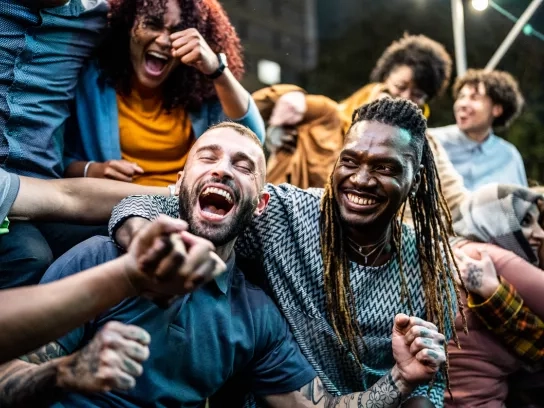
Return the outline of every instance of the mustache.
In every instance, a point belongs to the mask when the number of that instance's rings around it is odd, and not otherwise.
[[[195,197],[199,197],[202,191],[206,184],[212,183],[217,184],[221,184],[229,188],[232,192],[234,196],[234,201],[239,202],[241,196],[239,190],[234,182],[231,178],[225,177],[220,178],[218,177],[212,177],[208,179],[201,182],[196,186],[195,190]]]

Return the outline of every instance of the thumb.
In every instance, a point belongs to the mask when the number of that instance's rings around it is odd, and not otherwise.
[[[136,163],[132,163],[133,165],[133,167],[136,173],[142,174],[144,173],[144,169],[137,164]]]
[[[399,334],[404,334],[404,329],[408,326],[410,321],[410,317],[406,314],[400,313],[395,316],[394,323],[394,331],[401,333]]]

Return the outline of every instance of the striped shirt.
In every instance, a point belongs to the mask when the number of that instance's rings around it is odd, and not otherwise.
[[[245,257],[259,259],[263,262],[268,284],[300,347],[330,393],[340,395],[366,390],[394,366],[391,338],[394,316],[398,313],[410,313],[407,299],[402,303],[400,294],[401,282],[396,256],[383,266],[369,267],[350,262],[351,281],[357,316],[368,351],[363,353],[361,369],[350,352],[341,344],[330,325],[326,316],[326,299],[323,284],[323,265],[320,246],[320,229],[319,225],[321,189],[302,190],[287,184],[276,186],[267,183],[266,189],[271,196],[267,210],[259,217],[255,218],[253,223],[237,241],[236,252]],[[134,196],[125,199],[114,209],[110,223],[110,232],[113,238],[117,229],[127,217],[137,216],[152,220],[162,214],[179,217],[178,197]],[[404,226],[402,247],[404,270],[415,316],[426,319],[424,295],[415,236],[412,229]],[[436,407],[443,407],[445,380],[439,375],[430,393],[430,398]],[[427,396],[428,386],[419,386],[411,396]]]

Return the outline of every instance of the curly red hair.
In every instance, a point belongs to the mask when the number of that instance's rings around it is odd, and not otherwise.
[[[119,93],[130,94],[133,69],[130,57],[130,36],[136,18],[146,16],[163,17],[168,0],[111,0],[110,5],[108,31],[97,53],[102,79],[109,82]],[[215,53],[224,52],[227,56],[230,70],[239,81],[243,75],[244,67],[240,40],[225,11],[217,0],[177,0],[181,10],[182,29],[196,28]],[[213,83],[195,68],[181,64],[169,75],[163,87],[163,104],[168,111],[179,106],[189,110],[199,109],[204,101],[216,97]]]

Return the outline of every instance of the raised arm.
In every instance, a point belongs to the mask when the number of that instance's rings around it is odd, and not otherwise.
[[[110,217],[113,207],[126,196],[138,194],[153,194],[169,196],[169,189],[165,187],[149,187],[114,181],[85,178],[50,180],[44,180],[20,176],[19,193],[8,215],[14,219],[75,221],[87,223],[106,223]]]
[[[393,354],[397,363],[388,374],[383,377],[365,392],[358,392],[343,396],[334,396],[328,393],[321,381],[318,377],[298,390],[290,393],[266,396],[262,398],[267,404],[273,407],[315,407],[330,408],[334,407],[351,408],[371,408],[375,407],[386,408],[404,406],[419,407],[434,406],[429,399],[414,395],[413,391],[420,385],[429,382],[438,371],[445,360],[444,346],[445,342],[444,336],[439,333],[433,324],[414,317],[409,317],[401,314],[396,316],[392,336]]]

